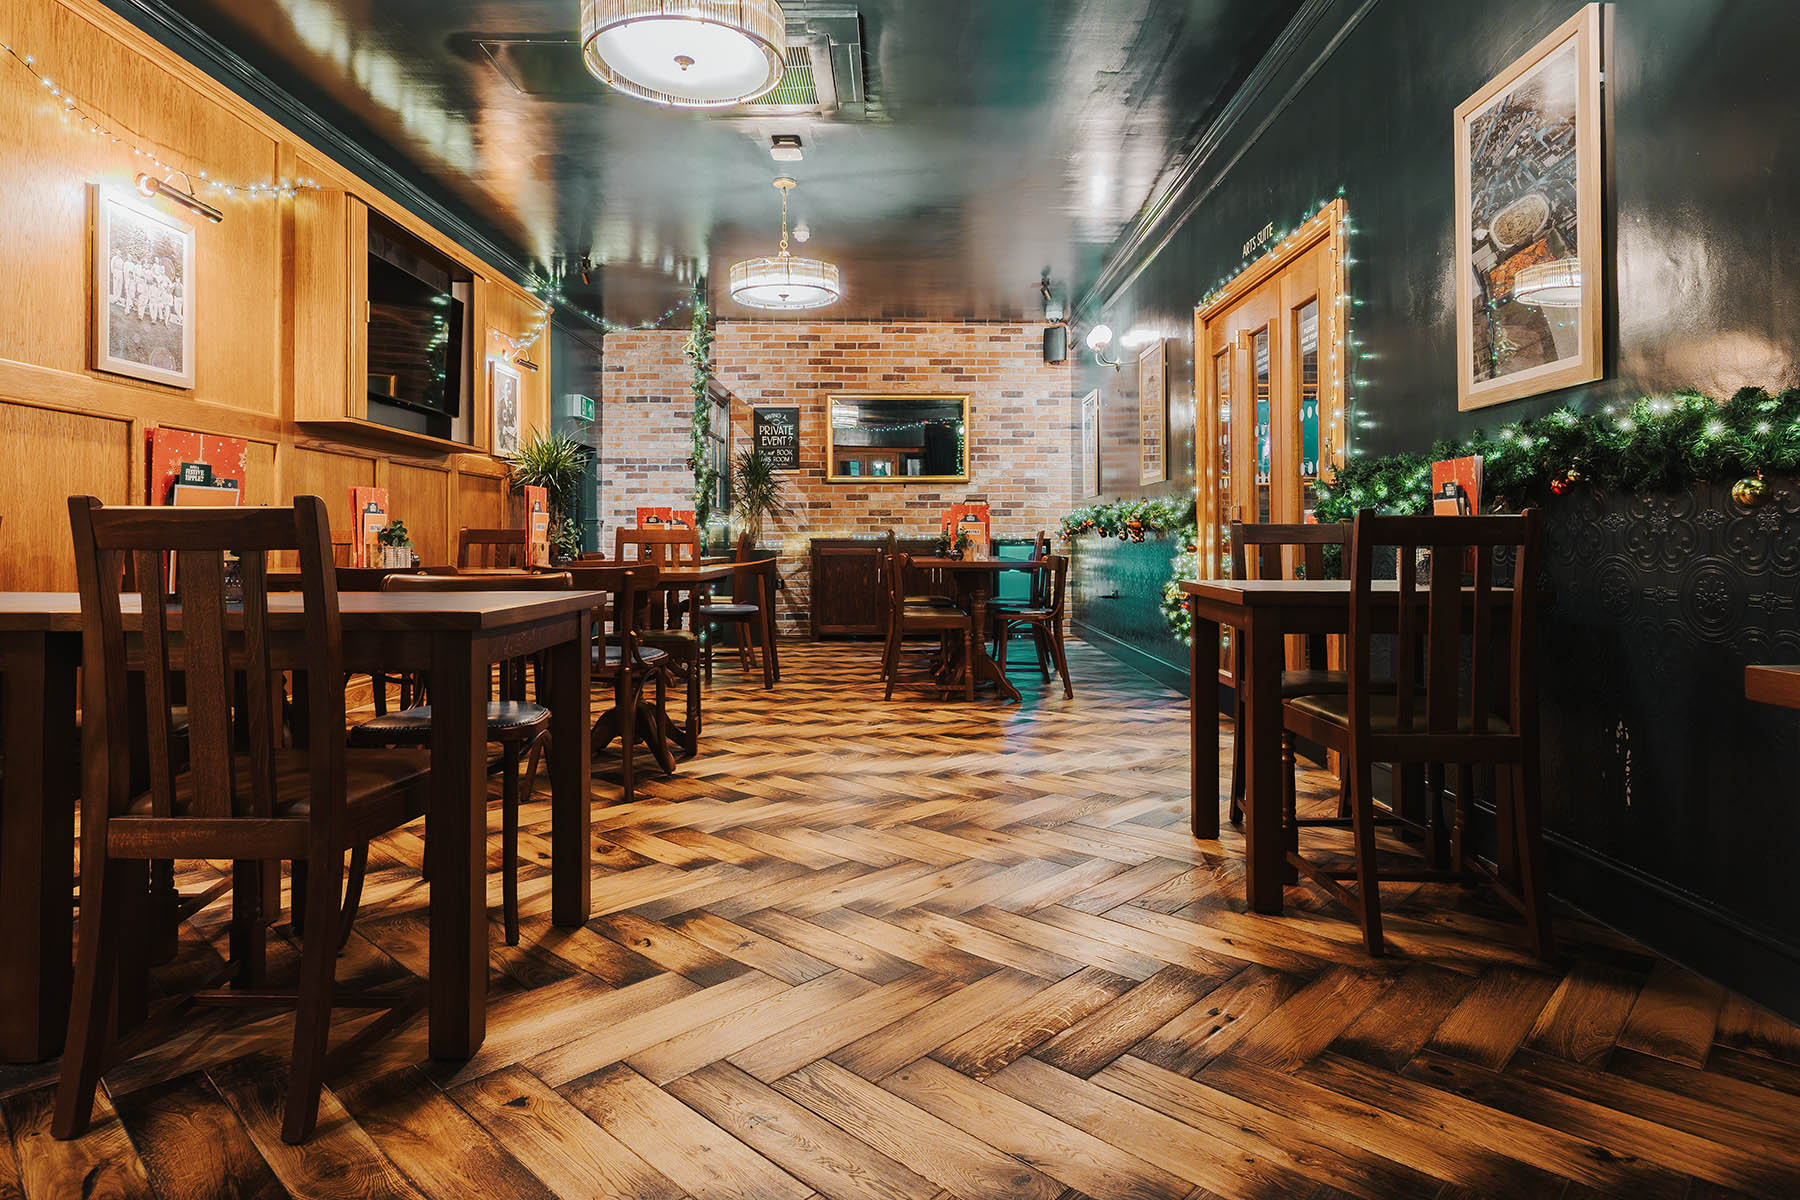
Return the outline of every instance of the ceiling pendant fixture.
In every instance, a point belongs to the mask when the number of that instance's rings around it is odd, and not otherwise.
[[[788,193],[798,185],[794,179],[783,177],[773,181],[782,196],[782,233],[779,252],[776,256],[752,259],[733,264],[729,273],[731,298],[740,305],[762,309],[799,310],[821,307],[838,302],[842,293],[840,271],[836,265],[818,260],[791,256],[788,247]]]
[[[582,55],[589,70],[612,88],[650,102],[678,107],[726,107],[745,103],[775,88],[785,71],[786,17],[778,0],[583,0],[581,14]]]

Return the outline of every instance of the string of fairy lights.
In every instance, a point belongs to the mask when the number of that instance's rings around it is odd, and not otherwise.
[[[281,198],[320,188],[315,179],[282,177],[246,182],[217,177],[204,168],[193,172],[164,158],[165,150],[70,91],[47,72],[35,55],[16,48],[10,40],[0,39],[0,55],[20,70],[28,72],[38,85],[54,99],[60,101],[62,118],[77,123],[108,143],[130,149],[134,157],[165,173],[165,179],[179,174],[188,181],[190,195],[197,188],[203,187],[226,197]]]
[[[324,189],[314,177],[282,177],[245,181],[170,160],[177,155],[107,114],[104,110],[74,93],[49,72],[38,56],[16,46],[9,38],[0,37],[0,57],[25,74],[58,104],[59,117],[89,130],[95,137],[126,150],[143,163],[143,176],[154,179],[153,171],[161,174],[160,193],[174,200],[182,190],[171,181],[178,176],[187,182],[186,199],[196,199],[200,189],[225,198],[279,199]],[[493,338],[505,345],[509,354],[520,360],[544,338],[553,309],[580,316],[605,335],[660,327],[693,303],[686,295],[653,320],[630,324],[614,321],[571,301],[553,279],[537,278],[529,285],[541,304],[530,327],[517,334],[493,330]]]

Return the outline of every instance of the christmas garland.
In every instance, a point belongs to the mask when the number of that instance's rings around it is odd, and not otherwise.
[[[690,466],[695,478],[695,527],[702,531],[707,528],[719,475],[712,465],[711,431],[713,406],[708,395],[709,384],[713,376],[712,347],[714,335],[711,313],[705,301],[704,280],[696,280],[693,291],[691,333],[684,346],[684,353],[692,367],[693,410],[691,424]]]
[[[1761,496],[1763,474],[1800,471],[1800,388],[1774,394],[1747,388],[1721,403],[1695,391],[1641,399],[1626,407],[1612,405],[1595,414],[1563,408],[1541,417],[1503,425],[1490,433],[1478,431],[1466,441],[1437,443],[1428,455],[1404,454],[1349,461],[1319,493],[1314,515],[1321,521],[1348,520],[1365,507],[1400,514],[1429,511],[1432,461],[1475,454],[1483,457],[1483,485],[1490,508],[1499,504],[1515,509],[1578,485],[1629,493],[1665,490],[1692,482],[1736,482],[1742,495]]]
[[[1694,391],[1641,399],[1627,406],[1609,405],[1594,414],[1563,407],[1542,417],[1509,423],[1460,441],[1440,441],[1427,453],[1352,458],[1318,489],[1314,513],[1321,523],[1348,520],[1364,508],[1404,515],[1431,511],[1433,461],[1475,455],[1483,458],[1483,480],[1488,506],[1516,509],[1581,485],[1619,493],[1666,490],[1689,482],[1735,482],[1733,496],[1752,507],[1766,495],[1765,473],[1800,473],[1800,390],[1772,393],[1746,388],[1722,403]],[[1195,501],[1162,499],[1117,502],[1077,509],[1062,520],[1066,540],[1091,534],[1142,542],[1147,534],[1173,534],[1181,544],[1160,601],[1171,631],[1184,644],[1191,640],[1191,618],[1179,582],[1197,575]]]
[[[1196,504],[1192,496],[1179,499],[1163,499],[1123,501],[1080,508],[1063,517],[1060,534],[1066,539],[1092,534],[1123,540],[1143,541],[1146,534],[1177,533],[1184,529],[1192,530],[1196,523]]]

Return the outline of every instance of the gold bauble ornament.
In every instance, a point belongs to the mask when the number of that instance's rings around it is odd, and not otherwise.
[[[1745,508],[1756,508],[1765,503],[1768,497],[1768,485],[1760,476],[1742,478],[1734,484],[1731,494],[1734,501]]]

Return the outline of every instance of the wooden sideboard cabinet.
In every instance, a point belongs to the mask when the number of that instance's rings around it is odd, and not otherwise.
[[[881,636],[883,632],[878,566],[883,539],[876,537],[815,537],[810,541],[811,627],[812,637],[855,636]],[[897,540],[897,550],[919,556],[931,553],[936,545],[934,538],[905,538]],[[925,581],[922,575],[907,582],[912,591],[923,590]]]

